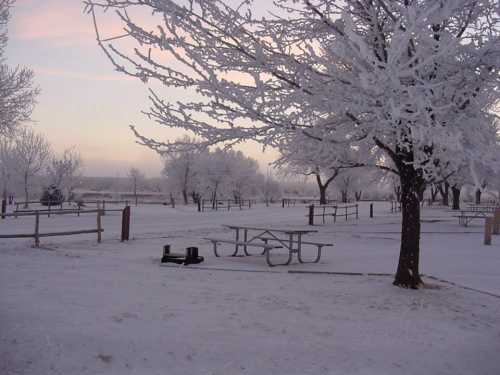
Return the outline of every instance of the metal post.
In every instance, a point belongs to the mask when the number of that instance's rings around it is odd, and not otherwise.
[[[97,242],[100,243],[101,241],[101,229],[102,231],[101,222],[101,211],[99,208],[97,211]]]
[[[314,225],[314,205],[310,205],[309,208],[309,225]]]
[[[39,217],[39,213],[40,212],[36,211],[35,216],[35,231],[34,235],[35,239],[35,247],[39,247],[40,243],[39,236],[39,221],[40,223]]]
[[[123,209],[122,214],[122,226],[121,237],[121,241],[127,241],[129,240],[130,226],[130,206],[128,206]]]
[[[370,218],[373,218],[373,203],[371,203],[370,206]]]
[[[202,208],[201,210],[202,199],[198,198],[198,203],[197,201],[198,205],[198,212],[201,212]]]
[[[358,205],[357,202],[355,206],[356,210],[356,219],[359,219],[359,214]]]
[[[106,212],[105,209],[105,203],[106,203],[104,199],[102,202],[102,216],[104,216]]]
[[[5,219],[6,209],[7,202],[6,199],[4,199],[2,200],[1,211],[1,215],[2,219]]]

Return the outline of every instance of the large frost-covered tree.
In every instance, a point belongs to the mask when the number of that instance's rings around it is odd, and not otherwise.
[[[35,104],[35,99],[39,90],[34,86],[33,79],[34,75],[31,69],[24,67],[17,67],[13,68],[4,63],[5,57],[5,49],[7,42],[7,26],[9,19],[10,9],[14,2],[13,0],[0,0],[0,135],[12,134],[12,131],[22,122],[29,120]]]
[[[146,81],[155,80],[168,87],[187,89],[190,93],[184,101],[167,101],[159,92],[151,91],[151,107],[147,115],[161,124],[189,130],[209,144],[221,143],[232,144],[248,139],[279,147],[281,141],[296,133],[301,133],[319,142],[334,145],[344,141],[355,147],[380,151],[399,176],[401,186],[402,216],[401,250],[394,285],[416,288],[422,283],[419,272],[420,226],[419,193],[426,182],[434,182],[444,170],[453,171],[466,159],[489,158],[490,145],[498,141],[496,118],[491,111],[498,101],[499,65],[499,20],[497,0],[275,0],[275,16],[257,20],[252,13],[252,1],[244,1],[235,9],[220,0],[85,0],[89,11],[94,17],[99,44],[118,71]],[[124,25],[123,34],[106,36],[99,34],[97,9],[116,10]],[[164,144],[136,133],[141,142],[156,150],[173,149],[186,146],[175,142]],[[144,10],[152,15],[150,20],[159,24],[155,27],[144,22]],[[136,49],[128,49],[129,41],[137,41]],[[310,129],[321,129],[320,134],[311,134]]]
[[[44,167],[51,154],[50,144],[48,142],[42,135],[38,134],[29,127],[23,127],[17,131],[14,140],[14,158],[17,164],[17,171],[21,178],[23,183],[25,196],[25,207],[28,207],[30,184],[33,177],[39,174]]]
[[[17,170],[16,168],[17,164],[15,157],[15,147],[13,139],[10,137],[2,136],[0,134],[0,189],[1,197],[6,200],[11,192],[13,181],[16,175]]]
[[[162,173],[166,177],[169,184],[169,187],[175,191],[180,191],[185,205],[188,205],[188,199],[190,195],[196,200],[198,199],[198,195],[196,191],[197,177],[197,169],[196,165],[201,153],[188,147],[187,146],[186,151],[169,153],[164,154],[164,159],[165,163]],[[179,141],[187,144],[191,143],[196,144],[195,140],[188,137],[182,137]]]
[[[47,171],[51,184],[55,186],[59,189],[65,192],[67,200],[70,200],[75,186],[78,173],[82,166],[82,160],[78,151],[74,148],[70,148],[63,151],[62,155],[59,157],[53,156],[48,164]]]

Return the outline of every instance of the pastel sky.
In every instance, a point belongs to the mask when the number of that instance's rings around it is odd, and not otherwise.
[[[83,156],[86,175],[101,176],[125,176],[130,167],[138,167],[151,176],[160,175],[161,161],[158,155],[145,147],[136,144],[135,139],[128,127],[132,123],[146,135],[160,139],[175,139],[181,132],[160,126],[146,119],[139,111],[148,109],[147,86],[113,71],[111,65],[96,44],[91,18],[84,14],[81,0],[17,0],[11,13],[12,17],[9,28],[9,44],[7,52],[7,62],[12,65],[17,64],[29,66],[35,71],[36,81],[42,92],[38,99],[38,104],[33,114],[34,127],[48,139],[56,152],[75,146]],[[241,150],[260,161],[263,167],[276,156],[272,152],[263,153],[258,145],[244,145]],[[114,29],[120,25],[106,24],[105,28]],[[163,92],[167,98],[170,92],[166,88]]]

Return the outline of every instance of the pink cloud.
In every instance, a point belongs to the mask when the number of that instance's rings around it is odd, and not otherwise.
[[[82,80],[99,81],[138,81],[132,77],[121,74],[95,74],[72,72],[69,71],[58,69],[42,68],[38,67],[34,67],[34,70],[37,75],[43,75],[64,77],[69,78]]]
[[[95,35],[94,28],[91,17],[83,12],[83,2],[72,0],[18,0],[12,14],[13,16],[11,30],[11,35],[17,38],[28,40],[49,40],[59,42],[82,43],[95,43]],[[121,32],[122,26],[119,20],[111,18],[103,25],[103,32],[116,34]]]

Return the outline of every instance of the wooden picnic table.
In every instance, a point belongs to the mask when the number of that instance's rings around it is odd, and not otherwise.
[[[240,249],[244,252],[240,256],[248,256],[253,255],[248,252],[248,247],[259,247],[263,248],[262,255],[266,254],[266,260],[269,266],[284,265],[290,264],[293,258],[293,254],[297,254],[298,261],[301,263],[316,263],[320,260],[322,248],[326,246],[333,246],[333,244],[305,241],[303,238],[304,235],[317,232],[317,230],[287,229],[234,225],[223,225],[234,231],[234,240],[206,238],[212,242],[214,246],[214,254],[218,257],[217,246],[218,243],[227,243],[234,244],[235,248],[231,256],[239,256]],[[288,258],[286,262],[277,264],[272,263],[270,257],[271,250],[284,247],[288,252]],[[307,261],[302,258],[303,245],[313,245],[317,247],[317,255],[313,261]]]

